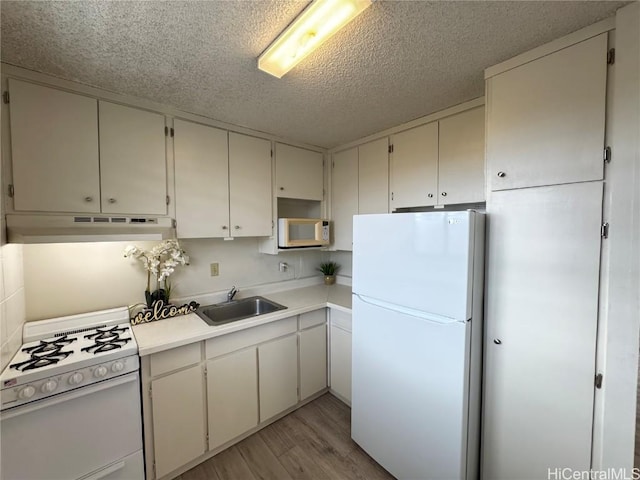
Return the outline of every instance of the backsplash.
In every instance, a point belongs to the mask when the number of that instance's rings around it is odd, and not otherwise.
[[[25,294],[23,272],[23,245],[8,244],[0,247],[0,341],[1,345],[0,364],[0,370],[4,369],[22,343],[22,328],[25,321]]]
[[[348,251],[334,251],[330,253],[330,260],[337,262],[341,267],[337,275],[348,277],[352,277],[352,252]]]
[[[144,291],[146,287],[146,273],[138,260],[123,257],[124,248],[128,245],[135,245],[144,249],[149,249],[158,242],[106,242],[96,243],[24,245],[24,280],[26,299],[26,319],[30,321],[128,305],[144,302]],[[314,270],[320,262],[328,259],[329,254],[318,250],[287,252],[276,256],[258,253],[258,238],[240,238],[232,241],[225,241],[221,239],[201,239],[181,240],[180,244],[190,257],[190,265],[177,268],[170,278],[172,286],[172,298],[185,297],[229,289],[234,284],[240,289],[277,282],[311,277],[320,274]],[[212,277],[210,273],[210,263],[219,263],[219,276]],[[286,262],[288,267],[284,273],[279,271],[279,262]]]

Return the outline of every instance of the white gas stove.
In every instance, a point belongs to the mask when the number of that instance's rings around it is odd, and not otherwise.
[[[129,324],[129,313],[126,307],[103,311],[26,323],[23,328],[23,345],[0,376],[1,476],[7,478],[83,479],[88,478],[142,478],[144,474],[142,450],[138,347]],[[25,441],[29,443],[29,449],[24,448]]]

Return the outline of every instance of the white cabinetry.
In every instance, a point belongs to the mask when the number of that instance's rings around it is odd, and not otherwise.
[[[521,477],[544,478],[557,466],[575,471],[587,471],[591,468],[601,246],[601,233],[603,196],[602,163],[606,93],[606,33],[535,59],[528,55],[525,62],[496,74],[487,79],[487,162],[491,189],[486,206],[492,226],[489,233],[486,302],[486,333],[483,412],[483,478],[501,480]]]
[[[437,199],[438,149],[438,122],[433,122],[393,135],[392,140],[393,150],[391,161],[391,205],[393,209],[409,207],[436,205]]]
[[[166,215],[167,175],[165,145],[165,120],[163,115],[107,102],[17,80],[9,79],[9,88],[11,96],[10,111],[14,197],[14,210],[19,211],[71,212]]]
[[[214,449],[253,428],[258,424],[257,356],[255,347],[243,350],[207,361],[207,391],[209,418],[209,450]]]
[[[14,193],[14,208],[18,211],[77,212],[100,213],[100,201],[97,100],[91,98],[12,79],[8,79],[11,98],[10,113],[12,161]]]
[[[177,233],[179,238],[208,238],[228,236],[229,228],[228,165],[228,140],[226,131],[186,121],[174,119],[175,183]]]
[[[175,153],[176,214],[178,236],[184,238],[201,238],[259,236],[268,236],[272,233],[271,197],[271,143],[267,140],[230,132],[207,126],[176,119],[174,123],[175,133],[174,145]]]
[[[155,475],[159,478],[205,453],[205,421],[206,417],[204,401],[204,392],[203,371],[199,364],[184,370],[176,372],[152,381],[153,403],[153,445],[155,457]],[[147,468],[153,467],[148,464]]]
[[[295,405],[298,400],[298,390],[297,339],[295,334],[284,337],[258,346],[260,411],[260,422],[264,421]]]
[[[300,381],[300,400],[304,400],[321,391],[327,387],[327,346],[326,313],[325,309],[322,309],[300,315],[299,320],[299,359]]]
[[[485,109],[480,107],[451,116],[439,121],[439,151],[438,174],[438,203],[445,204],[475,203],[485,201],[484,123]]]
[[[497,190],[602,179],[607,71],[606,57],[607,47],[607,34],[605,33],[495,76],[487,80],[487,117],[488,121],[487,156],[490,161],[488,177],[491,190]]]
[[[389,169],[388,136],[380,139],[358,146],[358,214],[365,214],[388,213],[389,209]]]
[[[103,213],[132,214],[148,214],[165,215],[167,211],[167,175],[165,145],[165,119],[163,115],[126,106],[99,101],[100,163],[101,203]]]
[[[276,160],[276,193],[278,197],[319,201],[323,201],[323,157],[322,153],[312,151],[276,142],[275,156]]]
[[[333,245],[336,250],[352,250],[352,233],[353,215],[358,214],[358,149],[356,147],[334,154],[332,162],[332,186],[331,191],[332,197]]]
[[[332,393],[345,402],[350,405],[351,403],[351,391],[352,351],[351,314],[334,309],[330,309],[330,388]]]

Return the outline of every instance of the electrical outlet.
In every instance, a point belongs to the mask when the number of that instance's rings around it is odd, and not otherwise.
[[[217,263],[211,263],[210,266],[210,270],[211,276],[218,276],[219,274],[219,263],[215,262]]]

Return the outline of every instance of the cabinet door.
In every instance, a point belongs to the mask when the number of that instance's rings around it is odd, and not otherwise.
[[[331,390],[344,400],[350,404],[351,400],[351,372],[352,360],[351,356],[352,350],[352,333],[332,325],[330,335],[330,382]]]
[[[229,236],[228,155],[227,131],[177,119],[174,120],[175,182],[177,234],[181,238],[212,238]]]
[[[259,236],[270,236],[272,232],[272,193],[271,142],[267,140],[229,132],[229,195],[231,236],[236,237]]]
[[[295,405],[298,400],[298,369],[297,346],[297,336],[293,334],[258,346],[259,370],[260,417],[261,422],[266,420]]]
[[[388,137],[358,146],[358,213],[364,214],[389,213],[389,168]]]
[[[520,479],[525,471],[530,478],[547,478],[548,469],[559,465],[577,471],[586,471],[590,468],[598,305],[601,211],[603,187],[601,181],[506,191],[492,193],[487,209],[491,223],[488,251],[487,304],[483,418],[483,479]]]
[[[333,155],[332,168],[332,203],[331,208],[333,224],[333,245],[336,250],[352,250],[353,215],[358,214],[358,148],[352,148]]]
[[[163,115],[107,102],[99,101],[100,158],[102,213],[136,214],[148,214],[167,215],[167,173],[165,143],[165,119]]]
[[[300,399],[303,400],[327,387],[327,344],[326,325],[322,324],[299,333],[300,365]]]
[[[205,453],[205,424],[206,420],[205,411],[202,367],[198,365],[152,381],[152,401],[154,452],[156,467],[156,478],[159,478]]]
[[[392,137],[393,151],[391,159],[391,190],[392,194],[391,203],[392,209],[407,207],[430,206],[436,204],[437,200],[438,146],[438,122],[433,122],[397,134]]]
[[[443,119],[439,123],[438,204],[454,204],[480,202],[485,201],[484,127],[484,108],[480,107]]]
[[[16,211],[86,212],[96,213],[100,211],[99,163],[98,152],[98,123],[97,100],[16,80],[9,78],[11,147],[14,193],[14,207]]]
[[[498,190],[603,179],[603,157],[607,66],[607,33],[590,39],[492,77],[487,81],[487,142],[488,180],[492,190]]]
[[[209,450],[213,449],[246,432],[258,424],[258,397],[257,356],[255,347],[244,350],[211,360],[207,363],[207,384],[209,431]]]
[[[278,197],[323,201],[323,155],[320,153],[276,142],[276,185]]]

